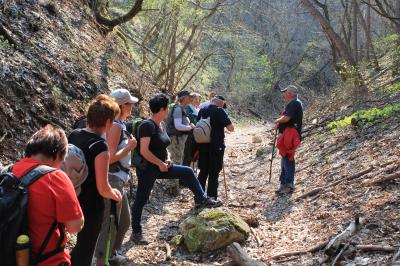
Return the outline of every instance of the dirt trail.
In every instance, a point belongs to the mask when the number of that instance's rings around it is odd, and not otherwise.
[[[311,197],[296,202],[296,198],[311,189],[328,184],[344,176],[355,173],[375,163],[376,169],[364,178],[368,179],[376,176],[380,170],[374,159],[378,156],[394,169],[398,169],[398,157],[400,146],[397,142],[399,133],[384,125],[375,128],[386,131],[381,132],[380,143],[388,146],[392,140],[395,148],[387,154],[377,155],[369,151],[384,152],[371,138],[377,135],[371,130],[371,137],[367,134],[356,137],[350,135],[331,137],[318,134],[305,140],[299,149],[296,174],[296,190],[293,194],[279,197],[273,192],[279,187],[280,159],[274,159],[272,181],[268,184],[270,150],[273,137],[272,125],[253,124],[238,128],[235,132],[226,136],[225,170],[228,189],[228,199],[226,199],[222,171],[220,177],[219,196],[229,208],[247,219],[256,220],[259,225],[255,230],[263,244],[259,246],[253,234],[242,245],[245,251],[254,258],[275,265],[279,262],[271,261],[271,256],[282,253],[307,249],[330,238],[342,230],[358,213],[364,215],[372,225],[360,231],[353,241],[363,244],[383,244],[397,246],[400,236],[398,232],[400,214],[398,210],[398,184],[390,184],[384,187],[365,186],[359,179],[350,183],[345,181],[333,188]],[[165,194],[160,186],[156,186],[144,213],[144,231],[152,243],[147,246],[136,246],[126,241],[124,247],[131,260],[127,265],[221,265],[229,261],[225,248],[214,252],[190,254],[184,247],[173,248],[171,261],[165,262],[165,242],[170,240],[179,230],[179,224],[188,215],[194,213],[192,197],[187,189],[183,190],[184,198],[171,198]],[[281,260],[278,265],[315,265],[324,257],[323,252],[318,252]],[[388,262],[391,254],[378,254],[368,255],[356,253],[350,260],[361,263],[353,265],[374,265]],[[256,157],[256,151],[265,146],[267,151],[264,157]],[[253,136],[260,138],[262,143],[253,143]],[[344,149],[342,143],[347,143]]]

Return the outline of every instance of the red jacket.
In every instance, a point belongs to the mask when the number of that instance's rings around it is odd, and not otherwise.
[[[295,128],[291,128],[287,127],[283,132],[283,133],[279,138],[277,142],[277,147],[279,150],[279,154],[283,157],[287,156],[290,160],[294,160],[295,156],[295,151],[300,144],[301,142],[300,136],[298,132]]]

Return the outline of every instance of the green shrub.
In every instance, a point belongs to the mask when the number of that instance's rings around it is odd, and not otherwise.
[[[386,91],[389,92],[396,92],[400,91],[400,82],[397,83],[392,85],[393,86],[388,87]]]
[[[393,105],[389,105],[381,109],[377,108],[371,108],[367,110],[360,110],[354,113],[350,116],[346,117],[341,120],[330,122],[327,127],[334,133],[338,129],[349,127],[351,125],[358,126],[362,126],[368,124],[373,124],[376,120],[381,119],[386,119],[400,113],[400,104],[395,104]]]

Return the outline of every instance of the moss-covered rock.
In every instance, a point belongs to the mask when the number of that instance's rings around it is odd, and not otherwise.
[[[228,245],[234,242],[239,242],[245,240],[248,236],[250,232],[249,226],[236,214],[235,214],[226,208],[220,207],[222,208],[210,209],[205,209],[196,216],[188,217],[181,225],[181,230],[184,237],[184,242],[190,252],[199,251],[211,251]]]

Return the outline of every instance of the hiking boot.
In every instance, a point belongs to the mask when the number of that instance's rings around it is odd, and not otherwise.
[[[275,191],[276,194],[282,195],[286,194],[290,192],[290,188],[288,187],[281,187],[280,189]]]
[[[210,197],[206,197],[201,203],[197,204],[196,205],[197,208],[214,208],[222,206],[222,202],[219,200],[215,200]]]
[[[137,245],[148,245],[149,243],[149,241],[143,236],[142,232],[138,232],[140,233],[132,233],[130,240],[136,244]]]
[[[128,261],[128,257],[118,253],[116,250],[114,254],[111,258],[110,256],[109,262],[113,265],[118,265],[123,263],[127,261]]]

